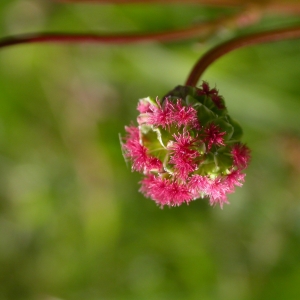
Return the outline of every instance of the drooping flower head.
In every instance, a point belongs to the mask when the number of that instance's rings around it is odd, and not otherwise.
[[[147,197],[151,198],[160,206],[177,206],[201,198],[208,198],[211,205],[219,204],[222,208],[224,203],[228,203],[227,194],[234,192],[236,186],[242,186],[245,175],[242,171],[247,167],[250,159],[250,151],[248,147],[240,142],[242,131],[240,125],[229,116],[223,98],[215,88],[211,89],[206,81],[199,88],[187,86],[178,86],[160,100],[159,98],[154,99],[146,98],[139,100],[137,108],[140,114],[137,118],[138,126],[132,125],[124,128],[127,133],[122,142],[122,147],[125,158],[131,162],[132,170],[143,174],[140,191]]]

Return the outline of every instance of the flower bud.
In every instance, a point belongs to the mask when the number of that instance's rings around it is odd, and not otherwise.
[[[228,203],[227,194],[234,192],[235,186],[241,186],[245,176],[242,172],[248,165],[250,158],[250,151],[248,147],[240,142],[242,131],[240,125],[229,116],[223,98],[215,88],[210,89],[208,83],[203,82],[201,87],[178,86],[161,99],[144,98],[140,100],[137,108],[140,114],[137,118],[138,126],[132,126],[124,127],[127,133],[122,142],[124,157],[131,162],[133,171],[137,171],[143,174],[140,191],[147,197],[151,198],[160,206],[177,206],[199,198],[209,198],[211,205],[219,204],[222,208],[224,203]]]

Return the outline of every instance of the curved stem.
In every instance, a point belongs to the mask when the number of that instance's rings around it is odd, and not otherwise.
[[[290,28],[280,29],[259,33],[254,34],[246,36],[235,38],[217,46],[209,51],[203,56],[200,58],[193,68],[186,82],[186,85],[191,86],[195,86],[202,75],[207,68],[215,61],[219,58],[228,53],[236,49],[246,46],[263,43],[283,40],[300,38],[300,26]]]

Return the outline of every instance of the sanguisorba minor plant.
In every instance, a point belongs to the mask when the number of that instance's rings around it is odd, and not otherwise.
[[[177,206],[201,198],[208,198],[211,205],[219,204],[221,208],[228,202],[227,194],[234,192],[236,186],[242,186],[245,176],[244,171],[250,162],[250,149],[240,141],[242,134],[242,130],[239,124],[229,116],[224,99],[216,88],[211,88],[207,82],[203,81],[201,85],[196,87],[199,78],[207,67],[218,58],[228,52],[242,46],[288,38],[294,38],[300,36],[300,28],[298,27],[255,34],[234,39],[218,46],[207,53],[198,61],[192,70],[185,86],[178,86],[161,99],[148,97],[139,100],[137,107],[138,112],[137,125],[125,126],[126,134],[121,143],[125,159],[131,162],[133,171],[137,171],[143,174],[140,191],[147,197],[155,201],[161,207],[166,206]]]
[[[177,87],[168,93],[162,99],[149,97],[138,100],[137,108],[139,112],[136,125],[125,126],[126,135],[121,139],[121,145],[125,159],[131,162],[132,170],[143,174],[140,190],[145,196],[154,200],[161,207],[166,206],[176,206],[201,198],[208,198],[211,205],[219,204],[221,208],[228,201],[227,194],[234,192],[236,186],[242,186],[245,176],[244,171],[250,162],[250,149],[241,142],[242,130],[238,122],[230,117],[223,97],[215,87],[204,81],[199,86],[197,84],[202,74],[216,59],[233,50],[243,46],[286,39],[300,38],[300,27],[292,27],[253,34],[236,38],[219,45],[202,56],[193,68],[185,84]],[[122,34],[58,33],[41,33],[12,36],[0,39],[0,48],[21,44],[32,43],[84,43],[88,42],[121,44],[145,41],[159,41],[164,42],[187,39],[211,33],[223,24],[247,24],[258,20],[261,14],[253,14],[253,10],[246,9],[232,16],[226,17],[192,26],[187,28],[153,33]],[[278,5],[271,2],[263,6],[264,10],[274,10],[293,13],[300,7],[297,3],[283,4]]]
[[[211,88],[207,82],[203,82],[201,87],[179,86],[169,93],[162,99],[151,99],[150,97],[139,100],[137,108],[139,112],[137,119],[138,126],[133,125],[125,127],[127,133],[122,144],[125,158],[131,161],[133,170],[143,173],[145,177],[142,179],[140,191],[147,197],[151,198],[159,205],[178,206],[196,199],[208,197],[211,205],[218,204],[222,207],[227,201],[227,194],[233,192],[236,186],[241,186],[245,176],[242,171],[249,165],[250,151],[248,147],[240,142],[242,131],[240,125],[229,116],[225,104],[224,99],[218,92],[216,88]]]

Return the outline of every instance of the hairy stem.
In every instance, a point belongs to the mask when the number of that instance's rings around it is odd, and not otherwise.
[[[193,68],[186,82],[186,85],[191,86],[196,86],[200,78],[206,69],[214,62],[219,58],[228,53],[236,49],[247,46],[257,44],[290,39],[295,39],[300,38],[300,27],[295,27],[275,30],[259,33],[253,34],[246,36],[235,38],[217,46],[209,51],[203,56],[200,58]]]

